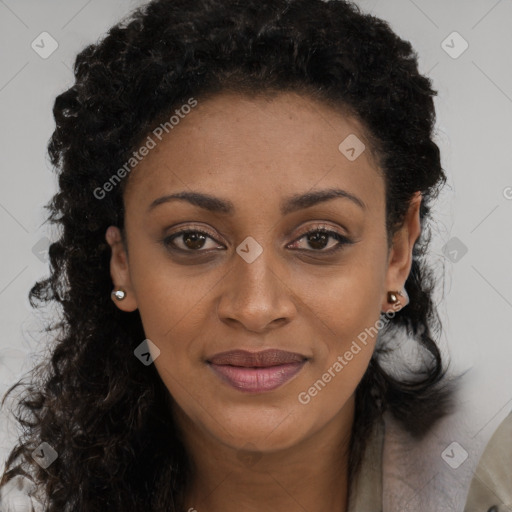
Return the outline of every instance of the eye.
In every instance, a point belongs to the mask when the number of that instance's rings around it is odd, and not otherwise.
[[[319,228],[309,231],[300,236],[300,237],[290,246],[295,249],[312,250],[307,247],[298,247],[298,243],[303,239],[305,239],[307,244],[311,247],[314,252],[320,252],[330,254],[335,252],[343,248],[343,246],[354,243],[352,241],[343,235],[335,231],[320,226]],[[337,242],[329,246],[328,243],[329,239],[333,239]]]
[[[219,248],[214,243],[212,247],[205,247],[205,243],[208,239],[215,241],[211,234],[202,230],[189,228],[175,233],[167,237],[163,241],[164,245],[172,249],[184,252],[205,252],[211,249]]]
[[[320,227],[306,232],[288,246],[289,248],[331,254],[341,249],[346,245],[354,243],[342,234],[324,227]],[[223,248],[209,232],[195,228],[188,228],[177,232],[163,239],[164,245],[170,249],[182,252],[193,252],[200,253]],[[304,239],[309,247],[300,247],[299,242]],[[210,247],[206,246],[209,239],[213,242]],[[330,245],[328,243],[331,238],[336,242]]]

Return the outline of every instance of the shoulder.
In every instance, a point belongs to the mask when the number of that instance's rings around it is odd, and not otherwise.
[[[489,441],[475,471],[470,487],[464,512],[502,512],[512,510],[512,412],[504,420]]]

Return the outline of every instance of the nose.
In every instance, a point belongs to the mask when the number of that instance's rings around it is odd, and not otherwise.
[[[273,260],[272,262],[268,250],[264,250],[262,254],[252,263],[248,263],[236,254],[232,270],[225,276],[217,308],[217,314],[220,320],[231,325],[237,324],[244,327],[248,331],[261,333],[273,328],[289,323],[297,313],[296,303],[286,271]]]

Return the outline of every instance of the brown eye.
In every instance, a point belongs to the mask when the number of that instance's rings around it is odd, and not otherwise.
[[[317,231],[318,232],[311,233],[306,236],[307,241],[310,246],[315,249],[323,249],[326,247],[331,236],[325,232]]]
[[[293,243],[295,249],[311,250],[309,248],[316,252],[330,253],[339,250],[345,245],[354,243],[346,237],[335,231],[324,229],[326,228],[322,228],[309,231],[305,233]],[[297,245],[302,238],[306,240],[308,247],[298,247]],[[337,243],[329,247],[328,246],[329,239],[335,239]],[[328,248],[329,249],[325,250],[327,246]]]
[[[170,248],[186,252],[196,252],[205,251],[211,249],[218,248],[217,244],[212,247],[205,247],[208,238],[213,241],[215,240],[206,232],[198,230],[184,230],[163,239],[164,244]]]
[[[205,235],[201,233],[191,232],[186,232],[181,235],[182,237],[183,244],[189,249],[195,250],[203,248],[206,239]]]

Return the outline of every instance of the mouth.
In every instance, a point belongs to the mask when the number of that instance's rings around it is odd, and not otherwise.
[[[208,365],[221,380],[239,391],[254,393],[271,391],[281,386],[295,376],[303,367],[308,360],[307,356],[295,353],[272,349],[259,352],[250,352],[243,350],[236,350],[217,354],[207,360]]]

